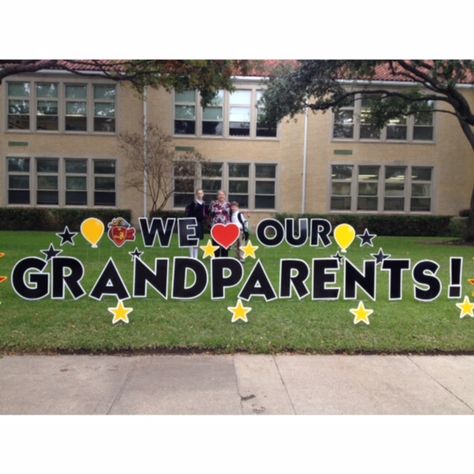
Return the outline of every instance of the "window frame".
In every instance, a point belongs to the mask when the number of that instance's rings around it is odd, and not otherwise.
[[[5,124],[4,128],[6,132],[13,133],[31,133],[33,130],[33,115],[32,105],[34,101],[32,100],[32,96],[34,93],[34,86],[32,89],[32,81],[25,79],[23,80],[19,79],[17,80],[6,80],[5,83],[5,110],[4,117],[6,117]],[[9,109],[9,104],[10,100],[26,100],[28,103],[28,114],[10,114]],[[29,86],[29,93],[27,98],[20,96],[9,96],[9,84],[19,83],[25,84],[26,82]],[[17,129],[9,127],[9,119],[10,115],[28,115],[28,123],[29,127],[24,129]]]
[[[32,189],[32,173],[33,159],[29,156],[24,156],[16,154],[14,155],[7,155],[5,158],[5,180],[6,182],[4,187],[5,191],[5,201],[7,206],[18,207],[31,206],[32,204],[34,193]],[[9,196],[10,190],[23,190],[20,188],[10,188],[9,181],[10,175],[19,176],[28,176],[28,183],[29,203],[10,203]],[[24,171],[20,172],[16,171],[9,171],[8,166],[10,159],[16,159],[14,158],[27,159],[28,161],[28,171]]]

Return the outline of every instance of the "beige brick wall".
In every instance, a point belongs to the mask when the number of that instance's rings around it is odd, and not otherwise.
[[[474,182],[473,153],[454,117],[444,114],[436,114],[435,144],[338,142],[331,138],[333,114],[310,113],[308,119],[308,151],[306,212],[329,213],[330,177],[330,163],[430,165],[434,167],[433,196],[433,214],[457,214],[459,210],[468,207],[471,189]],[[283,120],[279,127],[278,139],[217,138],[175,137],[175,146],[192,146],[211,161],[273,163],[278,164],[277,189],[277,212],[298,213],[301,209],[303,162],[304,116],[299,114],[294,120]],[[6,130],[6,88],[4,84],[0,88],[0,205],[5,206],[7,202],[6,156],[118,158],[118,180],[117,207],[131,208],[135,218],[143,214],[143,197],[138,191],[124,188],[124,175],[127,157],[123,156],[118,146],[117,135],[12,132]],[[136,92],[126,85],[120,84],[118,88],[117,111],[117,133],[128,131],[141,132],[143,120],[143,104]],[[173,134],[173,96],[161,89],[148,91],[148,121]],[[84,83],[84,79],[69,75],[56,74],[40,76],[21,76],[15,79],[24,80],[63,81]],[[271,215],[267,212],[251,211],[251,220],[254,224],[263,217]],[[464,89],[466,96],[474,104],[474,90]],[[335,155],[335,150],[352,150],[352,155]],[[12,147],[10,142],[27,142],[27,147]],[[90,80],[95,83],[104,81],[98,77]],[[167,207],[172,208],[171,200]]]

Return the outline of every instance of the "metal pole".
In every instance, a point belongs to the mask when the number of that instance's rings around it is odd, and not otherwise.
[[[302,194],[301,209],[301,213],[305,213],[306,205],[306,185],[307,165],[308,131],[308,109],[309,108],[305,107],[304,118],[304,132],[303,155],[303,162],[302,185]]]
[[[147,180],[148,176],[147,167],[147,140],[148,136],[147,129],[148,122],[147,111],[147,86],[144,86],[143,97],[143,158],[144,162],[143,185],[143,217],[148,217],[147,211],[148,207],[147,198],[148,191]]]

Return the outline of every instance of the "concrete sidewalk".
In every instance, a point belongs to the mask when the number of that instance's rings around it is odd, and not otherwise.
[[[315,355],[238,355],[209,355],[91,356],[7,356],[0,358],[0,414],[474,414],[474,356],[373,356]]]

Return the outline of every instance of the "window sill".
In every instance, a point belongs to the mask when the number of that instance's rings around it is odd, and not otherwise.
[[[404,140],[384,139],[386,140],[378,139],[380,140],[372,139],[343,139],[333,138],[330,143],[346,143],[355,144],[359,143],[368,144],[389,144],[412,145],[436,145],[436,142],[434,140],[430,141],[418,140]]]
[[[264,142],[267,141],[272,142],[276,142],[280,141],[280,137],[253,137],[225,136],[199,135],[180,135],[174,134],[171,138],[178,139],[213,140],[221,140],[244,141],[260,141]]]
[[[34,130],[31,129],[27,130],[15,130],[7,129],[4,133],[11,134],[24,134],[45,135],[60,136],[58,135],[75,136],[102,136],[113,137],[118,135],[118,132],[92,132],[86,131],[82,132],[78,131],[77,132],[71,131],[56,131]]]

